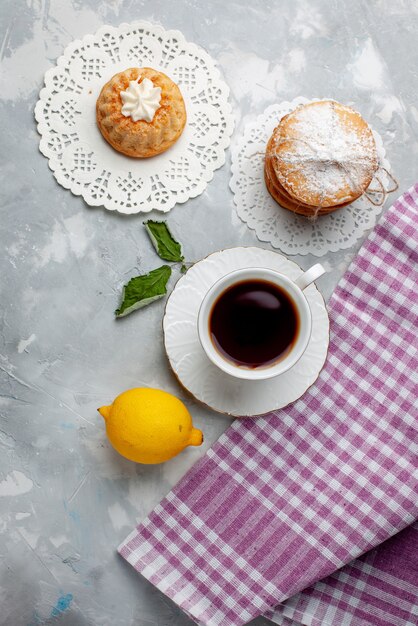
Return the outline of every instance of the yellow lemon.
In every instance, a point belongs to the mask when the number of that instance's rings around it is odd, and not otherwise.
[[[154,464],[163,462],[175,456],[189,445],[198,446],[203,442],[203,435],[201,431],[193,427],[191,416],[184,404],[176,397],[162,390],[147,388],[134,388],[124,392],[117,397],[111,405],[102,407],[97,410],[105,418],[107,435],[112,445],[121,455],[135,462],[146,464]]]

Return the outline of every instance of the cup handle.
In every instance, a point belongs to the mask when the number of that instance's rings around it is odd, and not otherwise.
[[[303,290],[325,273],[326,271],[323,266],[319,262],[310,268],[306,271],[294,281],[297,286],[302,290]]]

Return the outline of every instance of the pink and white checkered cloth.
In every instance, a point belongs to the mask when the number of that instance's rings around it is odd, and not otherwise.
[[[409,622],[383,620],[380,609],[361,619],[362,586],[367,585],[374,565],[364,558],[335,571],[394,535],[418,518],[418,353],[417,349],[418,289],[418,185],[405,194],[390,208],[367,240],[330,299],[331,338],[328,359],[316,384],[295,404],[261,418],[237,420],[118,549],[123,557],[197,621],[208,626],[239,626],[291,598],[288,604],[278,608],[274,618],[301,621],[313,625],[356,624],[403,625]],[[381,575],[382,595],[391,596],[391,586],[403,588],[396,569],[392,581],[390,571]],[[403,610],[413,616],[412,602],[403,598]],[[325,618],[325,605],[329,602],[332,618]]]
[[[281,626],[297,626],[301,624],[309,626],[418,626],[418,523],[415,523],[377,547],[311,587],[297,594],[275,609],[268,617]]]

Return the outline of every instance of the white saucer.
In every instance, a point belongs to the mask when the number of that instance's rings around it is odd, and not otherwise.
[[[200,305],[207,290],[222,276],[234,270],[249,267],[264,267],[274,269],[296,280],[303,271],[297,264],[274,252],[255,247],[237,247],[216,252],[198,262],[180,279],[168,300],[163,323],[165,348],[173,371],[182,385],[197,399],[216,411],[235,416],[246,416],[259,415],[282,408],[298,399],[316,380],[324,364],[327,355],[329,340],[329,319],[322,295],[313,283],[304,291],[311,307],[313,319],[311,339],[303,356],[290,370],[272,379],[257,381],[240,380],[226,374],[209,361],[201,346],[197,332],[197,318]]]

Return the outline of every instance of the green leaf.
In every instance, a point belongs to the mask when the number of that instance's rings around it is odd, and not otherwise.
[[[143,223],[147,232],[159,256],[164,260],[174,262],[182,262],[184,259],[181,248],[181,244],[176,241],[170,231],[165,221],[155,221],[149,220]]]
[[[116,317],[123,317],[134,311],[143,307],[158,299],[162,298],[167,292],[166,286],[171,274],[171,267],[164,265],[151,271],[147,274],[134,277],[123,287],[122,300],[120,307],[115,312]]]

